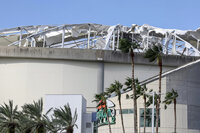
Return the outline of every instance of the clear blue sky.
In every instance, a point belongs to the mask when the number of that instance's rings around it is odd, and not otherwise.
[[[0,29],[26,25],[56,24],[89,23],[96,23],[110,25],[120,24],[130,26],[134,23],[139,25],[146,24],[152,25],[158,27],[166,28],[187,29],[195,29],[200,27],[200,0],[1,0],[0,13],[1,11]]]

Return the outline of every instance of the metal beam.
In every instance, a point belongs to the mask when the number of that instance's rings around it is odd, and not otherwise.
[[[64,48],[64,44],[65,34],[65,27],[63,27],[62,38],[62,48]]]
[[[88,36],[88,40],[87,47],[89,50],[90,46],[90,38],[91,28],[89,24]]]

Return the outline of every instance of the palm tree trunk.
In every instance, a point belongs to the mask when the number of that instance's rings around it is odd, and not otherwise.
[[[69,128],[68,126],[66,130],[67,132],[68,133],[73,133],[73,127],[69,126]]]
[[[119,104],[121,115],[121,121],[122,125],[123,133],[125,133],[124,123],[123,118],[122,109],[121,104],[121,100],[119,100]]]
[[[45,133],[45,130],[43,125],[38,128],[38,133]]]
[[[146,97],[144,93],[144,133],[146,133]]]
[[[158,128],[159,124],[158,126],[159,118],[159,112],[161,100],[161,86],[162,72],[162,59],[158,59],[158,64],[160,69],[159,76],[159,95],[157,104],[156,115],[156,133],[158,133]]]
[[[137,121],[137,105],[136,90],[135,82],[134,73],[134,54],[133,49],[131,49],[131,53],[129,54],[131,54],[132,68],[132,85],[133,95],[133,99],[134,113],[134,133],[138,133],[138,129],[137,124],[138,126]]]
[[[177,123],[176,114],[176,99],[174,99],[174,117],[175,121],[174,126],[174,133],[176,133],[176,121]]]
[[[112,133],[111,128],[109,117],[107,112],[107,108],[106,110],[106,114],[108,122],[109,130],[110,133]]]
[[[9,129],[9,133],[15,133],[15,126],[11,126]]]
[[[25,133],[31,133],[31,129],[26,129]]]

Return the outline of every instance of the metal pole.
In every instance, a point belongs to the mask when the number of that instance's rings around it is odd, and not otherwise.
[[[87,47],[89,50],[90,46],[90,36],[91,28],[89,24],[88,36],[88,43]]]
[[[113,32],[113,41],[112,46],[112,50],[115,50],[115,29]]]
[[[26,42],[24,46],[28,46],[29,45],[29,41],[30,40],[26,39]]]
[[[117,35],[117,50],[119,47],[119,43],[120,31],[118,26]]]
[[[186,55],[189,55],[189,50],[186,46]]]
[[[35,47],[36,46],[36,42],[33,36],[31,39],[31,47]]]
[[[152,114],[152,133],[154,133],[154,102],[155,92],[153,92],[153,101]]]
[[[173,44],[172,49],[172,54],[174,55],[178,54],[176,52],[176,36],[173,37],[173,41],[172,46]]]
[[[22,30],[21,28],[20,32],[19,45],[20,47],[22,43],[22,41],[21,43],[22,39]]]
[[[168,37],[166,32],[165,37],[165,44],[164,42],[165,46],[165,50],[167,51],[165,51],[168,56],[168,42],[167,44]]]
[[[45,47],[46,41],[46,36],[44,34],[43,39],[43,47]]]
[[[149,35],[150,31],[148,31],[147,35],[147,39],[146,48],[147,50],[149,48],[148,44],[149,46]]]
[[[96,33],[95,31],[94,36],[92,43],[92,47],[94,48],[95,46],[95,42],[97,34],[97,31]]]
[[[63,27],[62,40],[62,48],[64,48],[64,44],[65,34],[65,27]]]

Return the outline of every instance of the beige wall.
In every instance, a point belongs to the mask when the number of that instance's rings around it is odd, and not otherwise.
[[[15,103],[21,105],[27,102],[31,102],[32,100],[36,100],[42,97],[46,94],[83,94],[85,98],[89,101],[91,101],[93,97],[93,94],[97,92],[97,76],[99,67],[98,63],[86,62],[67,61],[55,60],[48,60],[14,59],[0,59],[0,78],[1,84],[0,103],[5,102],[9,99],[13,99]],[[91,106],[90,102],[88,106]]]
[[[22,105],[26,102],[32,102],[32,100],[36,100],[42,97],[46,94],[81,94],[87,99],[87,103],[88,107],[95,107],[95,103],[90,102],[93,100],[94,94],[98,93],[102,90],[98,88],[102,87],[101,86],[101,74],[104,70],[104,87],[108,87],[114,80],[118,80],[123,83],[125,80],[125,78],[131,74],[131,64],[107,63],[104,64],[104,69],[102,67],[101,62],[72,61],[68,60],[59,60],[37,59],[8,58],[0,58],[0,79],[1,85],[0,102],[6,102],[10,99],[14,100],[14,103]],[[137,77],[142,80],[154,75],[158,73],[158,66],[136,65],[135,68],[135,72]],[[170,67],[164,67],[164,71],[165,70],[173,69]]]
[[[107,87],[116,80],[118,80],[123,83],[124,83],[126,78],[131,76],[132,73],[131,64],[127,64],[111,63],[105,63],[104,68],[105,66],[105,72],[104,76],[105,80],[105,88]],[[135,77],[142,81],[156,75],[158,75],[159,71],[159,67],[156,65],[146,65],[136,64],[135,67]],[[163,72],[169,70],[173,69],[175,67],[170,67],[164,66],[163,68]]]
[[[168,110],[164,110],[164,106],[165,105],[161,104],[161,112],[160,116],[161,122],[161,127],[159,128],[159,132],[164,133],[172,133],[174,130],[174,112],[173,105],[171,105],[166,109]],[[200,133],[200,131],[198,130],[188,130],[187,123],[187,106],[182,104],[178,104],[177,107],[177,133]],[[118,102],[117,97],[114,97],[109,99],[115,103],[115,109],[117,110],[116,115],[116,124],[112,125],[112,131],[115,133],[122,133],[121,118],[119,112],[119,106]],[[134,129],[133,128],[134,121],[133,120],[133,114],[124,114],[123,117],[126,133],[133,133]],[[133,107],[133,100],[131,99],[126,99],[126,94],[131,95],[133,91],[129,91],[129,92],[122,94],[122,109],[132,109]],[[148,84],[147,87],[149,89],[153,89],[157,91],[158,91],[158,81],[154,81],[154,82]],[[138,101],[138,123],[140,123],[139,114],[139,108],[144,108],[143,102],[143,98],[139,98]],[[107,125],[99,127],[99,132],[97,133],[109,133],[108,126]],[[162,93],[166,93],[166,78],[163,78],[162,81]],[[147,127],[146,130],[147,133],[151,133],[151,127]],[[138,130],[142,133],[143,131],[143,127],[142,127]],[[162,99],[164,99],[164,96],[162,96]],[[152,108],[152,106],[148,107],[151,108]]]

